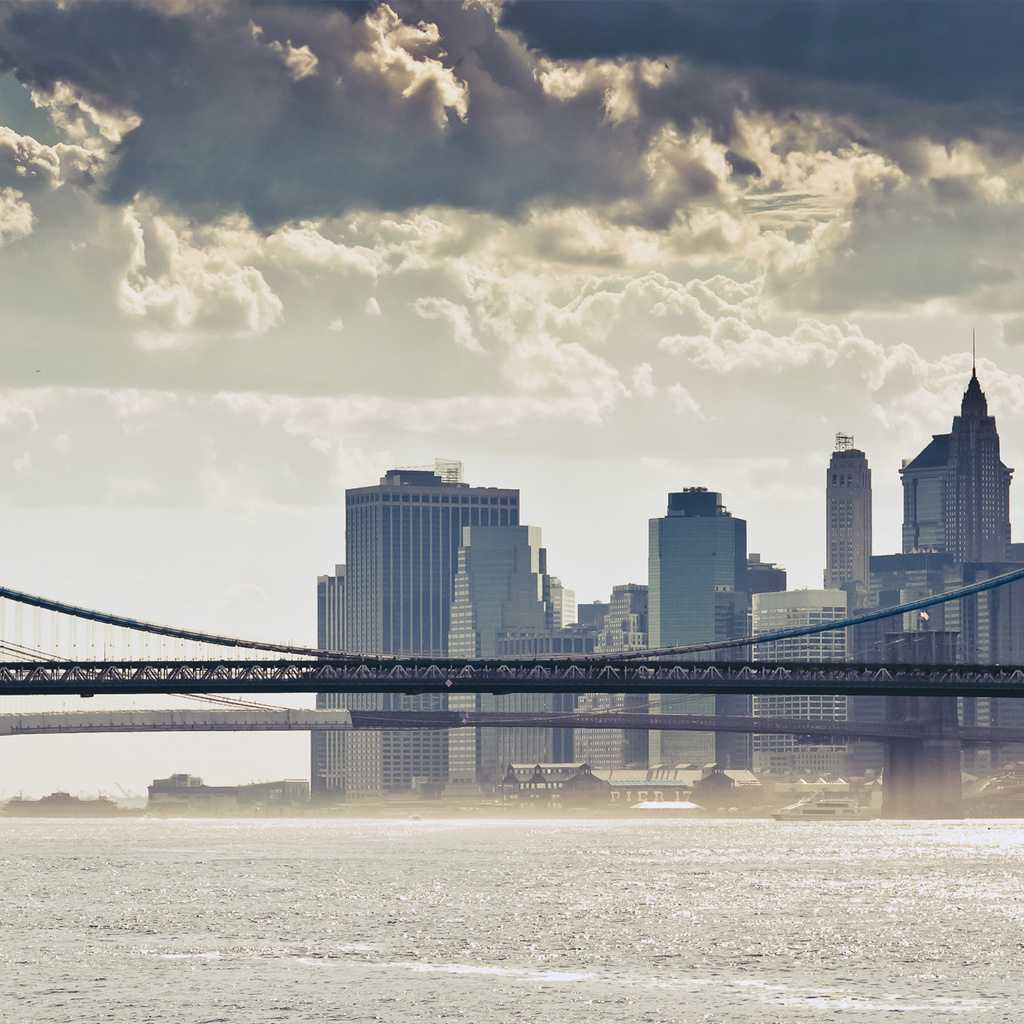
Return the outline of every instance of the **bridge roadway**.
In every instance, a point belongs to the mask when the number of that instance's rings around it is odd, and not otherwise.
[[[162,731],[322,731],[358,729],[440,729],[470,727],[566,728],[707,731],[797,735],[806,741],[841,742],[852,740],[915,740],[930,735],[929,726],[922,722],[848,722],[765,717],[707,716],[613,712],[592,713],[488,712],[313,711],[298,709],[274,710],[179,710],[42,712],[0,715],[0,736]],[[979,745],[1024,742],[1024,729],[954,726],[943,735],[960,743]]]
[[[250,710],[177,710],[129,711],[42,712],[0,714],[0,736],[87,733],[162,731],[326,731],[352,728],[352,718],[346,710],[314,711],[295,709],[266,711]]]
[[[712,693],[1019,697],[1024,696],[1024,666],[947,666],[713,662],[600,658],[528,660],[477,660],[347,656],[343,658],[294,658],[267,660],[41,661],[0,663],[0,695],[182,694],[200,692],[234,693],[387,692],[410,693],[638,693],[665,694]]]

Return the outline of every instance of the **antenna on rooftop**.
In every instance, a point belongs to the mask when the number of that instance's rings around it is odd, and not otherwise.
[[[976,329],[972,328],[972,372],[976,377]]]
[[[463,479],[463,464],[461,461],[439,458],[435,458],[434,471],[436,475],[440,476],[445,483],[461,483]]]
[[[461,461],[439,458],[435,458],[434,465],[397,467],[401,470],[420,472],[432,472],[447,484],[463,483],[463,465]]]

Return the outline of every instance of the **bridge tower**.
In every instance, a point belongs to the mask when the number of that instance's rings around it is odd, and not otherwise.
[[[886,698],[887,721],[923,723],[927,728],[926,738],[890,740],[886,743],[882,813],[884,817],[928,819],[962,817],[962,788],[960,740],[957,736],[958,716],[956,697],[890,696]],[[923,630],[886,634],[887,662],[923,664],[954,664],[957,633]]]

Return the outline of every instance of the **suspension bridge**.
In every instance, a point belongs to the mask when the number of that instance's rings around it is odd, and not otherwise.
[[[415,729],[505,726],[666,729],[789,733],[809,738],[870,738],[888,742],[890,792],[900,790],[911,803],[923,796],[925,785],[950,788],[953,749],[964,743],[991,745],[1024,741],[1024,730],[962,727],[945,697],[1019,697],[1024,695],[1024,666],[813,663],[809,664],[695,660],[729,650],[905,614],[1024,579],[1024,568],[942,595],[855,616],[842,621],[714,643],[605,656],[488,660],[343,654],[288,644],[240,639],[109,614],[0,587],[0,736],[98,731]],[[451,693],[767,694],[880,695],[897,699],[886,723],[871,723],[645,714],[567,712],[539,718],[523,713],[447,712],[303,712],[255,702],[241,695],[327,693]],[[125,697],[154,693],[187,699],[199,707],[157,711],[17,711],[9,705],[15,697]]]

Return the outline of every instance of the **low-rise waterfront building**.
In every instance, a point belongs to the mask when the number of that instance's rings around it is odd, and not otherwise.
[[[165,779],[155,780],[148,788],[148,811],[158,814],[177,815],[231,814],[261,812],[273,813],[303,807],[308,804],[310,797],[310,784],[305,780],[285,780],[247,784],[238,786],[207,786],[200,777],[187,774],[175,774]]]

